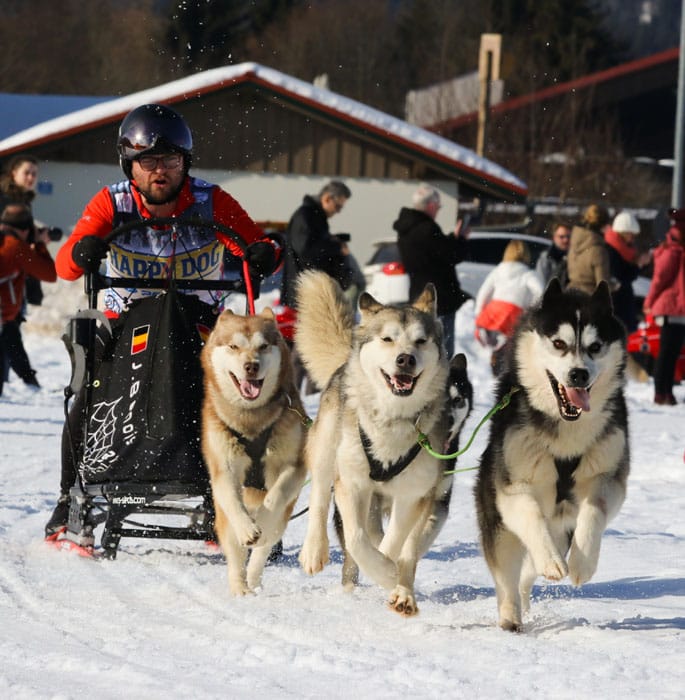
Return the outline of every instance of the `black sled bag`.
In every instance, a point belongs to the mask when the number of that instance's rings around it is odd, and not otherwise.
[[[202,490],[208,485],[208,478],[200,450],[200,434],[203,381],[199,355],[201,348],[217,317],[212,307],[192,295],[183,295],[172,289],[159,295],[138,300],[114,322],[110,341],[106,343],[101,359],[96,362],[91,398],[87,411],[87,432],[81,468],[83,483],[126,482],[146,483],[177,482],[196,484]]]

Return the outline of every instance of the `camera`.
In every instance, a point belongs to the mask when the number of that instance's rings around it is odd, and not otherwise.
[[[43,227],[47,232],[49,240],[55,242],[60,240],[63,236],[63,232],[61,228],[57,227]],[[27,241],[30,243],[34,243],[36,230],[32,228],[29,233]]]

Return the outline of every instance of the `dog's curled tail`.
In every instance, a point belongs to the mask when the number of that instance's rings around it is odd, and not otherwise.
[[[354,310],[336,281],[324,272],[311,270],[302,272],[298,277],[297,288],[297,322],[295,336],[295,346],[308,373],[319,388],[324,389],[335,371],[346,362],[351,348],[354,323]]]

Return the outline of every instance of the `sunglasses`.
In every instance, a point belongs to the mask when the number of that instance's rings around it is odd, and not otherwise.
[[[169,154],[171,155],[159,156],[142,156],[136,159],[142,169],[147,172],[151,172],[161,167],[171,170],[176,169],[182,164],[182,156],[179,154]]]

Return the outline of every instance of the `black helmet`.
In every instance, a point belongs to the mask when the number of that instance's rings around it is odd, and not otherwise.
[[[192,153],[192,134],[184,119],[172,109],[164,105],[154,104],[146,104],[131,111],[121,123],[117,144],[121,167],[128,178],[131,178],[131,161],[144,154],[162,153],[171,151],[183,154],[185,173],[190,168]]]

